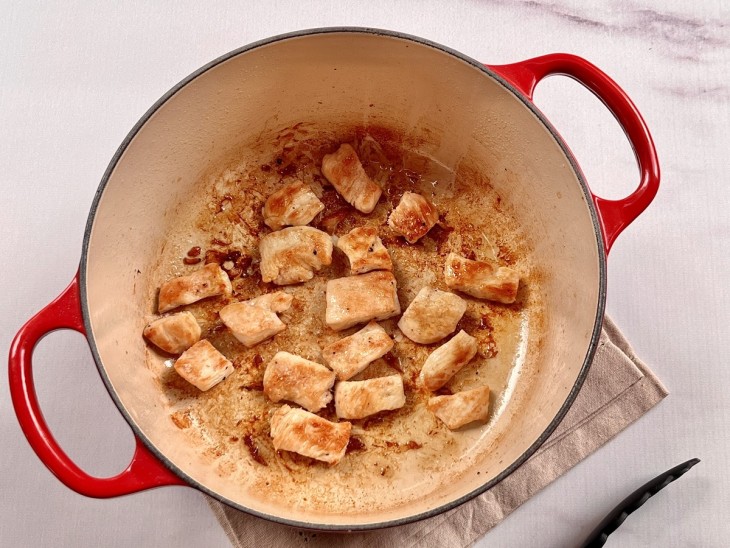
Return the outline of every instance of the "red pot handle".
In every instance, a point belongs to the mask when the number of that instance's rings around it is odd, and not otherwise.
[[[27,322],[16,335],[10,348],[9,361],[9,386],[12,400],[21,428],[33,449],[41,460],[66,486],[86,496],[104,498],[119,496],[165,485],[186,485],[184,481],[168,469],[137,439],[136,450],[128,467],[118,475],[110,478],[98,478],[89,475],[82,470],[65,454],[51,434],[40,409],[35,391],[32,373],[32,355],[37,342],[49,332],[62,328],[75,330],[85,335],[79,292],[78,272],[70,285],[53,301]]]
[[[616,200],[608,200],[592,194],[594,203],[598,211],[603,233],[606,252],[609,251],[616,238],[653,200],[659,187],[660,173],[657,155],[650,133],[641,115],[629,97],[611,78],[594,65],[580,57],[568,54],[551,54],[508,65],[487,66],[503,77],[531,100],[536,86],[542,79],[550,75],[561,74],[573,78],[595,94],[609,109],[622,127],[630,142],[636,156],[641,176],[639,185],[633,193],[624,199]]]

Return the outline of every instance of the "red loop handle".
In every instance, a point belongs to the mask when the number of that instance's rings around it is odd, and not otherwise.
[[[608,253],[617,236],[644,211],[654,198],[658,190],[660,179],[660,169],[654,144],[649,131],[641,115],[629,97],[611,78],[594,65],[580,57],[568,54],[551,54],[508,65],[487,66],[503,77],[531,100],[536,86],[544,77],[560,74],[573,78],[592,92],[606,105],[622,127],[634,151],[640,171],[640,183],[636,190],[626,198],[618,200],[608,200],[592,194],[593,200],[600,217],[606,251]]]
[[[108,478],[98,478],[89,475],[82,470],[65,454],[51,434],[40,409],[35,391],[32,373],[32,355],[37,342],[48,333],[61,328],[72,329],[86,335],[81,311],[78,274],[62,294],[27,322],[16,335],[10,348],[9,361],[9,386],[12,400],[21,428],[33,449],[44,464],[68,487],[79,493],[90,497],[105,498],[123,495],[165,485],[186,485],[186,483],[168,469],[137,439],[136,449],[130,464],[125,470],[116,476]]]

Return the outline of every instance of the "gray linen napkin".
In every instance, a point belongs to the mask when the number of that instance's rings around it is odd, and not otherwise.
[[[251,516],[207,497],[210,506],[235,547],[264,546],[305,546],[309,548],[343,546],[377,548],[407,547],[417,545],[440,546],[469,546],[532,496],[603,445],[661,401],[668,393],[662,383],[635,354],[622,334],[610,319],[606,317],[596,354],[589,373],[579,394],[565,418],[545,443],[519,468],[504,480],[485,493],[449,512],[421,522],[374,532],[349,534],[321,533],[315,534],[276,524]]]

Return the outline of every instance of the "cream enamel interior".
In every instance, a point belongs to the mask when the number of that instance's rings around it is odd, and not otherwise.
[[[362,32],[342,31],[290,37],[237,54],[193,79],[157,109],[132,139],[109,176],[95,212],[86,250],[85,291],[91,335],[108,382],[129,418],[155,448],[187,476],[206,489],[248,510],[278,518],[320,526],[359,527],[396,521],[427,512],[465,496],[504,471],[533,445],[563,406],[580,373],[589,349],[600,301],[601,259],[593,221],[577,176],[555,138],[530,109],[501,84],[466,61],[434,47],[405,38]],[[544,321],[527,331],[522,359],[530,364],[515,380],[513,398],[487,435],[475,437],[471,469],[418,501],[366,513],[310,512],[272,503],[232,484],[212,468],[172,422],[149,369],[137,366],[146,360],[141,331],[150,308],[149,278],[178,210],[207,174],[236,162],[252,139],[261,134],[303,121],[326,127],[380,123],[419,137],[426,152],[450,167],[466,161],[480,168],[528,234],[545,301]]]

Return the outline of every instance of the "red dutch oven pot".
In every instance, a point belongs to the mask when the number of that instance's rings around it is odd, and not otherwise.
[[[281,523],[327,530],[360,530],[407,523],[443,512],[487,490],[519,466],[546,440],[572,404],[587,373],[598,341],[605,303],[606,257],[616,238],[653,200],[659,185],[659,164],[649,131],[632,101],[612,79],[586,60],[569,54],[552,54],[508,65],[482,65],[463,55],[420,38],[374,29],[333,28],[308,31],[272,38],[232,52],[206,65],[175,86],[146,113],[121,145],[104,176],[89,217],[79,273],[59,297],[30,319],[17,333],[9,353],[9,377],[12,399],[22,430],[39,458],[67,487],[89,497],[114,497],[166,485],[191,485],[232,506]],[[304,119],[323,124],[329,117],[360,124],[372,101],[394,126],[427,125],[438,140],[461,139],[459,145],[482,161],[495,188],[514,209],[527,234],[539,239],[534,260],[550,273],[544,287],[549,311],[535,375],[520,397],[536,403],[492,426],[497,445],[481,438],[474,443],[490,447],[473,466],[483,474],[464,474],[433,493],[399,506],[364,513],[309,512],[259,500],[256,494],[232,487],[206,470],[169,421],[157,421],[145,402],[154,401],[154,382],[127,374],[111,340],[131,350],[126,366],[145,359],[139,322],[146,304],[130,290],[137,271],[149,270],[153,257],[138,255],[145,241],[163,241],[166,228],[156,220],[191,188],[203,168],[211,162],[226,165],[239,145],[275,118],[281,126]],[[136,434],[137,447],[129,467],[115,477],[97,478],[85,473],[62,451],[44,420],[34,389],[32,359],[34,347],[45,334],[58,329],[74,329],[86,337],[108,391]],[[531,101],[538,82],[551,75],[570,76],[594,93],[615,116],[633,147],[641,174],[638,187],[625,199],[608,200],[592,194],[567,146]],[[103,304],[130,301],[117,318],[110,316]],[[500,178],[509,167],[510,181]]]

